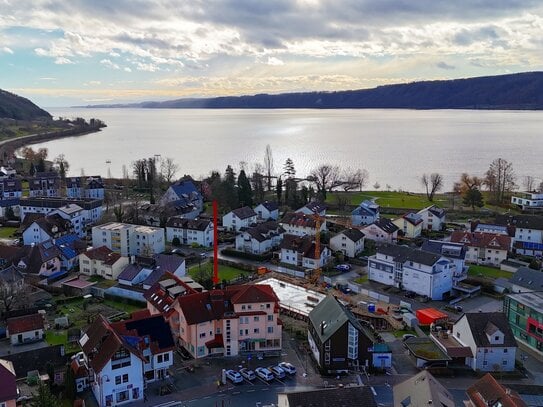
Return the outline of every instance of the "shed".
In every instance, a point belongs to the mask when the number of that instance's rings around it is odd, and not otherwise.
[[[437,324],[448,321],[448,315],[434,308],[427,308],[425,309],[421,309],[416,311],[416,316],[418,320],[420,325],[431,325],[432,323]]]

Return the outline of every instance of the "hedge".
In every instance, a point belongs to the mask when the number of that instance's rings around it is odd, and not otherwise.
[[[258,254],[248,253],[240,251],[230,248],[226,248],[221,250],[221,254],[225,255],[257,261],[267,261],[271,259],[273,254],[269,253],[270,252],[260,255]]]

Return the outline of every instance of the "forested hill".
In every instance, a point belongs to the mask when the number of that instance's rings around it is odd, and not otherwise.
[[[330,92],[310,92],[275,94],[277,95],[261,94],[250,96],[206,98],[198,99],[183,99],[161,102],[146,102],[128,105],[110,105],[106,107],[180,108],[351,108],[399,108],[422,109],[543,109],[543,72],[528,72],[524,73],[451,80],[428,81],[380,86],[372,89]]]
[[[46,111],[40,108],[28,99],[0,89],[0,119],[5,118],[20,120],[32,120],[42,118],[50,119],[51,115]]]

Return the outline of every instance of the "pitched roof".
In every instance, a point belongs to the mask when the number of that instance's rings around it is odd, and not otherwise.
[[[342,231],[339,233],[344,235],[349,239],[354,242],[358,242],[360,240],[365,236],[363,232],[361,230],[354,228],[350,228]]]
[[[265,201],[261,203],[257,206],[257,207],[261,205],[265,207],[268,211],[272,212],[273,211],[278,210],[278,204],[277,202],[269,201]],[[255,208],[256,210],[256,207]]]
[[[322,343],[326,342],[330,337],[348,321],[354,327],[360,331],[364,331],[363,327],[351,311],[341,304],[335,297],[328,295],[311,310],[309,314],[309,320],[315,329],[320,338]]]
[[[461,259],[465,259],[466,249],[464,245],[460,243],[447,242],[443,241],[435,240],[430,240],[426,239],[421,246],[421,250],[441,255],[450,258]]]
[[[233,304],[253,303],[272,302],[278,302],[279,300],[273,289],[270,285],[266,284],[259,284],[255,285],[228,286],[226,291],[237,292],[232,296],[231,300]]]
[[[15,266],[11,265],[4,269],[0,270],[0,286],[4,283],[13,284],[25,279],[23,275]]]
[[[519,267],[517,271],[513,274],[511,278],[509,279],[510,283],[526,288],[528,290],[543,290],[543,272],[536,270],[531,269],[527,267]]]
[[[281,221],[282,224],[285,224],[295,226],[312,228],[316,228],[316,221],[312,215],[308,215],[304,213],[300,212],[289,212],[284,215]]]
[[[259,242],[262,242],[268,240],[273,237],[278,236],[286,231],[280,226],[278,222],[274,221],[265,221],[267,222],[260,223],[254,226],[246,228],[241,228],[241,231],[248,233],[250,236]]]
[[[28,214],[25,218],[25,220],[23,223],[27,227],[23,226],[24,230],[28,229],[34,223],[37,225],[51,237],[53,237],[58,234],[63,234],[68,232],[72,229],[72,225],[70,221],[63,218],[59,214],[54,214],[45,216],[43,215],[35,217],[31,217],[29,220],[33,218],[33,222],[28,223]]]
[[[457,243],[462,243],[468,246],[475,247],[496,249],[499,250],[509,250],[511,246],[511,238],[505,235],[479,232],[455,231],[451,235],[450,242]]]
[[[171,217],[167,220],[166,227],[178,228],[190,230],[204,231],[210,226],[212,226],[212,222],[208,219],[189,219],[178,217]]]
[[[496,223],[499,225],[506,225],[521,228],[533,229],[538,230],[543,230],[543,216],[539,215],[526,215],[522,214],[518,215],[510,215],[505,214],[501,215],[496,215]]]
[[[338,387],[319,389],[306,390],[280,393],[278,394],[285,394],[290,407],[376,407],[377,405],[374,399],[373,394],[368,386],[355,386],[351,387],[338,388]]]
[[[118,253],[114,252],[104,245],[100,247],[92,248],[81,253],[90,259],[99,261],[103,262],[107,265],[112,265],[116,263],[122,256]]]
[[[377,253],[388,255],[392,256],[395,262],[405,263],[407,261],[412,261],[421,264],[431,266],[435,264],[441,257],[441,256],[434,253],[399,245],[384,244],[376,248]]]
[[[175,192],[177,196],[181,197],[184,195],[189,195],[193,193],[195,193],[199,194],[199,193],[195,186],[193,182],[189,180],[183,180],[185,181],[180,181],[176,182],[169,187]]]
[[[194,285],[186,281],[188,279],[181,279],[169,272],[165,272],[149,289],[145,291],[144,296],[148,303],[157,309],[167,317],[173,312],[173,304],[177,299],[180,296],[192,294],[198,292]]]
[[[59,249],[63,257],[68,259],[72,259],[84,252],[87,248],[87,243],[79,238],[76,234],[69,234],[56,238],[54,241],[55,246]]]
[[[434,405],[442,407],[455,407],[454,397],[432,374],[425,370],[419,373],[404,381],[394,386],[393,390],[394,396],[394,406],[409,407],[414,407]]]
[[[54,244],[52,240],[50,240],[37,244],[23,246],[24,256],[20,259],[26,266],[23,272],[34,274],[38,274],[43,264],[55,258],[60,258],[62,253]]]
[[[7,319],[7,327],[10,336],[26,332],[44,329],[44,320],[41,314],[32,314],[34,315],[29,315],[11,318]]]
[[[459,319],[466,318],[470,328],[476,347],[517,347],[517,344],[505,314],[500,312],[478,312],[476,313],[466,313]],[[496,330],[497,327],[504,335],[504,344],[491,344],[488,339],[487,335],[492,335]]]
[[[378,227],[385,232],[391,234],[399,230],[398,226],[393,223],[390,219],[386,218],[379,218],[372,224]],[[372,225],[369,225],[365,227],[369,227]]]
[[[303,254],[304,257],[309,257],[314,258],[316,249],[315,244],[314,237],[308,235],[300,236],[289,234],[284,234],[283,239],[280,245],[281,249],[289,250],[293,250],[299,253]],[[321,244],[320,249],[321,253],[325,250],[326,246],[323,244]]]
[[[439,218],[443,218],[445,215],[446,214],[444,209],[440,208],[435,205],[432,205],[422,209],[417,213],[420,214],[426,211],[427,211],[431,213],[435,216]]]
[[[410,212],[402,216],[402,218],[406,220],[415,226],[416,226],[423,222],[423,220],[420,214],[418,213],[414,213]]]
[[[517,392],[504,386],[497,382],[495,378],[490,374],[488,373],[477,381],[465,391],[475,407],[498,407],[529,407],[521,398]]]
[[[8,401],[17,399],[18,396],[15,371],[12,362],[6,360],[0,359],[0,383],[3,383],[0,387],[0,403]]]
[[[297,210],[297,212],[304,209],[305,208],[314,213],[319,213],[326,210],[326,208],[327,208],[325,204],[317,201],[312,201]]]
[[[65,367],[68,357],[64,350],[64,345],[53,345],[45,347],[3,356],[2,358],[12,362],[16,373],[17,378],[26,378],[28,371],[37,370],[41,373],[45,373],[49,364],[51,364],[55,367]]]
[[[238,208],[231,211],[234,215],[240,219],[246,219],[251,217],[258,216],[252,208],[248,206],[243,206],[245,207]]]
[[[2,260],[3,265],[8,265],[16,261],[24,256],[24,248],[16,246],[11,246],[0,244],[0,260]]]

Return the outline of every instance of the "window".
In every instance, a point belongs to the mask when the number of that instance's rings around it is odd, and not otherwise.
[[[115,379],[115,384],[117,385],[121,384],[121,381],[122,377],[120,376],[116,376]]]
[[[123,402],[128,400],[129,398],[129,391],[121,391],[123,392],[119,392],[116,394],[116,398],[117,402]]]
[[[258,334],[259,332],[259,328],[255,328],[254,331],[255,334]]]
[[[157,363],[162,363],[163,361],[163,355],[161,354],[160,353],[157,357]]]
[[[508,353],[508,348],[504,348],[503,353]]]
[[[169,360],[169,353],[165,353],[163,356],[163,358],[164,362],[168,362]]]
[[[268,321],[273,321],[273,315],[268,315],[267,318]]]
[[[507,360],[503,360],[502,363],[504,366],[508,364]]]
[[[257,316],[254,317],[254,322],[258,322],[259,321],[259,317]]]
[[[239,331],[239,335],[242,336],[243,335],[243,331],[241,328]]]
[[[123,374],[122,379],[123,383],[127,383],[128,381],[128,374]]]
[[[267,330],[268,333],[273,333],[273,327],[268,327]]]
[[[483,361],[483,366],[487,366],[488,365],[488,361],[486,360]]]
[[[494,340],[497,341],[501,340],[500,339],[500,337],[499,336],[495,336]]]

